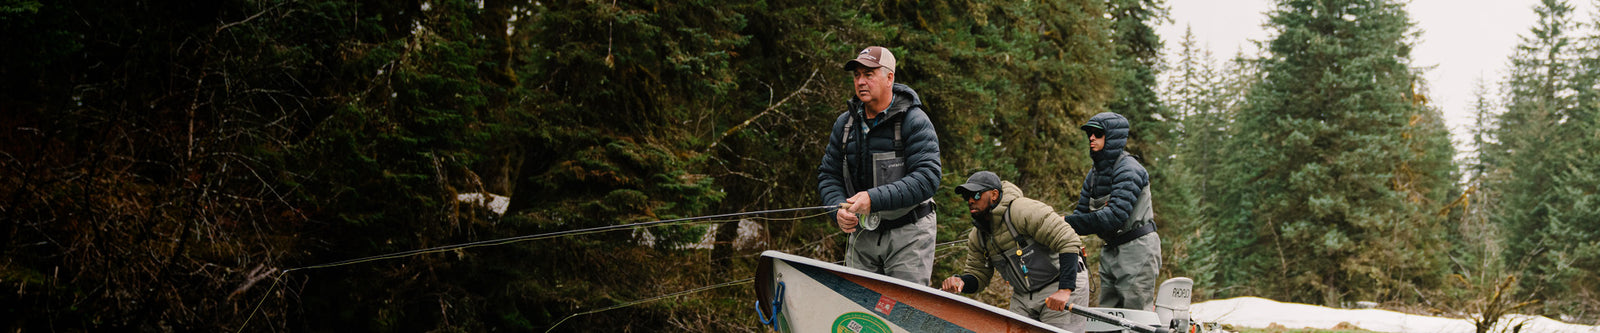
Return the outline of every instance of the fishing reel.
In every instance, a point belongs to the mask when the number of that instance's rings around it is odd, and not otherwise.
[[[877,213],[869,213],[867,214],[854,214],[858,219],[858,227],[870,231],[876,230],[882,223],[882,218]],[[847,203],[840,203],[838,209],[847,210],[852,205],[846,202]]]
[[[867,214],[856,214],[858,218],[860,227],[866,230],[871,231],[876,230],[881,224],[882,220],[879,214],[873,213]]]

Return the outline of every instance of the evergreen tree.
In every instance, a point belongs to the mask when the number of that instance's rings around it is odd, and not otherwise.
[[[1157,93],[1163,43],[1152,27],[1167,20],[1167,11],[1164,0],[1105,0],[1105,6],[1110,19],[1112,38],[1116,52],[1112,62],[1115,71],[1113,96],[1107,105],[1108,110],[1122,115],[1129,120],[1131,128],[1127,151],[1138,157],[1150,174],[1155,210],[1163,212],[1161,224],[1188,224],[1190,207],[1183,202],[1191,200],[1192,196],[1182,184],[1185,175],[1181,168],[1169,161],[1173,155],[1174,133],[1179,117],[1169,114]],[[1174,253],[1176,237],[1163,237],[1162,244],[1163,252]],[[1171,273],[1177,260],[1170,259],[1163,262],[1162,272]],[[1077,184],[1069,180],[1066,187],[1074,189]]]
[[[1262,273],[1242,264],[1235,254],[1248,250],[1256,241],[1255,234],[1237,211],[1240,207],[1236,204],[1247,191],[1233,190],[1243,186],[1250,186],[1250,181],[1240,175],[1252,164],[1241,159],[1242,149],[1255,149],[1250,146],[1237,146],[1250,143],[1232,139],[1241,135],[1236,123],[1239,113],[1249,105],[1248,97],[1255,85],[1262,80],[1261,60],[1237,52],[1223,67],[1218,83],[1211,87],[1213,99],[1206,103],[1216,108],[1212,115],[1187,120],[1185,124],[1193,124],[1203,121],[1209,123],[1210,128],[1196,128],[1186,133],[1209,133],[1209,139],[1193,134],[1186,142],[1206,149],[1188,149],[1184,159],[1196,162],[1186,164],[1196,171],[1201,214],[1205,220],[1195,228],[1193,247],[1199,255],[1192,257],[1196,280],[1215,281],[1219,287],[1212,296],[1258,294],[1258,290],[1240,283]],[[1208,293],[1198,289],[1196,293]]]
[[[1153,94],[1158,42],[1148,25],[1160,18],[1159,1],[1127,1],[1077,0],[867,4],[839,1],[704,1],[669,5],[651,1],[253,1],[174,3],[74,0],[57,2],[20,1],[0,5],[0,33],[12,46],[0,51],[0,156],[0,197],[7,198],[0,220],[19,222],[4,231],[0,303],[9,304],[2,326],[23,330],[470,331],[538,331],[570,315],[747,277],[753,250],[728,248],[732,228],[720,229],[716,252],[675,245],[700,243],[704,225],[650,227],[634,233],[599,233],[281,273],[288,269],[374,255],[556,231],[708,214],[813,205],[816,163],[829,125],[850,95],[840,64],[866,45],[887,45],[902,57],[897,79],[920,92],[941,136],[948,185],[981,168],[998,172],[1060,208],[1088,168],[1087,142],[1076,126],[1111,103],[1137,121],[1146,158],[1162,160],[1170,121]],[[745,302],[749,288],[721,288],[677,299],[575,317],[555,329],[736,331],[753,325]],[[765,247],[827,260],[844,250],[831,223],[798,215],[766,222]],[[511,195],[509,211],[502,216],[456,199],[474,191]],[[966,215],[957,205],[941,205],[941,239],[956,239]]]
[[[1200,48],[1191,29],[1186,29],[1174,64],[1163,86],[1164,104],[1178,118],[1171,137],[1176,158],[1169,163],[1166,203],[1162,212],[1162,229],[1171,237],[1164,237],[1164,251],[1170,253],[1163,259],[1164,271],[1174,276],[1185,276],[1210,281],[1212,277],[1203,275],[1213,269],[1197,257],[1190,257],[1190,253],[1204,253],[1194,248],[1203,237],[1208,218],[1203,213],[1209,203],[1205,195],[1215,153],[1225,128],[1221,121],[1226,112],[1220,103],[1219,94],[1223,79],[1217,69],[1216,60],[1207,49]]]
[[[1268,17],[1276,36],[1268,43],[1270,55],[1262,60],[1263,81],[1253,86],[1247,106],[1236,115],[1235,131],[1228,144],[1229,163],[1218,225],[1240,238],[1217,249],[1230,251],[1221,264],[1245,272],[1224,277],[1225,285],[1250,286],[1262,295],[1331,305],[1350,298],[1385,299],[1404,297],[1413,285],[1427,287],[1436,283],[1442,266],[1439,244],[1431,239],[1441,223],[1433,214],[1451,187],[1448,137],[1436,109],[1426,107],[1413,88],[1418,79],[1407,59],[1416,34],[1402,3],[1388,0],[1350,0],[1320,1],[1282,0]]]
[[[1152,172],[1153,182],[1159,183],[1164,171],[1162,165],[1171,153],[1168,140],[1177,118],[1167,114],[1156,91],[1159,87],[1158,78],[1161,68],[1161,56],[1162,42],[1152,26],[1167,21],[1167,11],[1164,0],[1106,0],[1106,9],[1111,21],[1112,37],[1116,52],[1113,62],[1117,75],[1114,82],[1114,94],[1107,107],[1110,111],[1118,113],[1129,119],[1132,127],[1128,151],[1141,157],[1143,162]],[[1165,200],[1157,200],[1157,205],[1162,205]]]
[[[531,32],[534,45],[553,45],[536,50],[530,58],[550,58],[529,71],[540,80],[530,99],[543,106],[512,205],[516,221],[563,229],[564,225],[617,223],[648,218],[650,212],[693,215],[815,204],[815,171],[829,127],[851,95],[842,63],[868,44],[890,47],[899,60],[895,81],[916,89],[939,132],[946,183],[959,183],[971,171],[995,170],[1040,198],[1063,198],[1072,191],[1049,185],[1081,174],[1088,164],[1084,151],[1083,136],[1070,133],[1110,98],[1110,71],[1097,64],[1110,63],[1111,53],[1103,7],[1097,0],[1070,0],[932,4],[894,3],[866,6],[843,2],[779,1],[734,5],[710,3],[658,8],[639,2],[600,3],[568,2],[548,4]],[[726,281],[726,275],[694,270],[666,269],[695,279],[655,274],[650,270],[568,272],[567,265],[551,264],[537,268],[559,278],[525,283],[522,290],[536,296],[522,305],[524,313],[547,315],[601,307],[616,300],[592,295],[615,294],[627,300],[661,291],[637,287],[637,281],[691,287]],[[825,218],[771,224],[767,248],[835,261],[844,250],[835,227]],[[563,325],[605,325],[608,321],[640,326],[680,314],[666,305],[636,313],[619,312],[590,315]],[[594,259],[622,267],[658,265],[658,257],[696,257],[690,252],[661,249],[639,257]],[[941,239],[954,239],[967,228],[960,207],[941,205]],[[566,247],[528,246],[528,251],[551,258],[565,251],[609,247],[628,251],[628,239],[613,239],[617,245],[567,243]],[[752,254],[720,247],[711,257],[737,273]],[[730,290],[703,296],[707,300],[746,297],[745,290]],[[719,227],[718,244],[731,244],[731,223]],[[943,191],[934,199],[944,203],[956,200]],[[548,324],[557,318],[533,317],[533,323]],[[718,304],[717,311],[734,310]]]
[[[1493,160],[1495,146],[1497,142],[1494,137],[1497,127],[1498,107],[1494,101],[1488,85],[1480,76],[1474,84],[1474,101],[1470,108],[1474,119],[1469,131],[1472,136],[1469,146],[1472,150],[1465,155],[1463,159],[1469,185],[1481,187],[1487,183],[1483,180],[1489,178],[1491,169],[1497,162]],[[1478,189],[1482,191],[1487,189]]]
[[[1591,13],[1591,21],[1583,26],[1591,28],[1583,39],[1578,60],[1578,68],[1573,86],[1575,107],[1559,119],[1556,131],[1557,141],[1567,144],[1551,152],[1559,156],[1558,172],[1554,181],[1558,188],[1555,200],[1549,203],[1559,209],[1552,210],[1551,227],[1544,232],[1545,243],[1553,245],[1552,253],[1545,255],[1557,264],[1551,285],[1561,287],[1552,289],[1552,295],[1600,295],[1600,247],[1600,194],[1600,165],[1595,162],[1594,156],[1600,153],[1600,29],[1600,13]],[[1565,313],[1579,313],[1591,321],[1600,316],[1600,299],[1575,297],[1558,297],[1556,309]]]
[[[1597,130],[1594,119],[1596,111],[1596,52],[1591,38],[1580,44],[1574,33],[1582,25],[1569,18],[1573,8],[1567,1],[1547,0],[1534,8],[1540,19],[1523,38],[1511,60],[1510,75],[1504,84],[1505,112],[1496,119],[1493,149],[1482,153],[1487,173],[1505,177],[1487,177],[1487,186],[1502,199],[1496,206],[1494,219],[1507,237],[1506,257],[1518,263],[1522,286],[1538,297],[1553,300],[1551,309],[1592,313],[1598,306],[1592,301],[1574,301],[1561,296],[1595,292],[1590,282],[1596,279],[1595,270],[1600,268],[1600,248],[1595,242],[1600,212],[1594,197],[1594,190],[1600,183],[1599,171],[1592,162]]]
[[[1595,121],[1600,109],[1600,94],[1594,91],[1600,84],[1600,35],[1578,36],[1576,30],[1599,23],[1579,24],[1568,17],[1574,8],[1565,1],[1547,0],[1534,8],[1540,19],[1523,40],[1512,60],[1512,74],[1506,85],[1507,110],[1501,117],[1496,137],[1502,146],[1496,150],[1508,174],[1500,185],[1505,200],[1498,214],[1509,239],[1508,253],[1525,258],[1522,283],[1537,295],[1550,300],[1547,309],[1564,313],[1595,313],[1600,310],[1600,302],[1583,298],[1561,297],[1565,295],[1585,295],[1600,292],[1593,282],[1600,279],[1600,244],[1595,241],[1600,235],[1600,201],[1595,194],[1600,184],[1600,167],[1593,162],[1593,154],[1600,150],[1600,125]]]
[[[1497,108],[1484,81],[1479,77],[1474,90],[1474,102],[1471,107],[1474,123],[1470,129],[1472,153],[1461,160],[1467,173],[1464,192],[1447,209],[1459,209],[1454,230],[1459,237],[1451,237],[1452,284],[1442,290],[1449,307],[1467,309],[1479,333],[1488,332],[1505,314],[1513,313],[1538,302],[1528,300],[1515,282],[1517,276],[1508,266],[1504,250],[1506,238],[1499,225],[1493,223],[1492,215],[1499,207],[1500,197],[1494,188],[1489,185],[1506,176],[1505,170],[1488,167],[1494,162],[1483,155],[1493,149],[1494,118]]]

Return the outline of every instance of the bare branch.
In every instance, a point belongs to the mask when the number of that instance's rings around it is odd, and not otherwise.
[[[214,33],[219,33],[225,30],[234,26],[246,23],[282,5],[287,2],[281,2],[271,7],[266,9],[265,9],[243,20],[224,24],[216,29]]]
[[[731,128],[726,131],[713,142],[704,152],[709,152],[720,144],[720,142],[733,133],[749,125],[756,120],[775,110],[780,107],[786,102],[806,89],[809,84],[814,78],[818,71],[815,67],[810,75],[797,89],[783,99],[772,105],[760,113]]]
[[[228,299],[231,299],[245,292],[253,286],[254,284],[278,271],[276,268],[267,268],[263,265],[259,265],[250,271],[247,275],[245,282],[228,295]]]

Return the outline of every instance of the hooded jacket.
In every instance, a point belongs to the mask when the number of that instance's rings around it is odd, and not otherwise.
[[[963,289],[975,291],[983,290],[991,279],[995,270],[1008,268],[992,267],[990,260],[991,256],[1017,250],[1018,244],[1004,224],[1006,214],[1010,214],[1010,221],[1019,233],[1044,244],[1057,254],[1079,256],[1083,245],[1079,235],[1047,204],[1025,197],[1021,189],[1009,181],[1002,181],[1001,196],[996,206],[990,213],[989,226],[973,228],[969,235],[968,248],[963,274],[973,277]],[[1017,281],[1011,281],[1015,292],[1024,292]]]
[[[871,199],[871,207],[874,212],[911,207],[930,199],[940,186],[941,166],[938,141],[934,128],[916,92],[907,86],[897,83],[892,86],[893,99],[889,108],[877,116],[875,124],[865,119],[865,107],[858,97],[852,97],[848,102],[848,111],[836,118],[822,161],[818,167],[819,193],[824,205],[834,206],[844,202],[857,191],[866,191]],[[893,146],[894,136],[894,123],[899,118],[902,124],[903,155],[906,171],[905,176],[894,182],[874,187],[872,181],[872,153],[896,152]],[[844,160],[848,160],[854,189],[846,189]],[[846,122],[852,122],[857,128],[851,130],[849,141],[843,139]]]
[[[1105,145],[1101,151],[1091,153],[1094,167],[1086,176],[1081,188],[1079,199],[1073,214],[1064,219],[1081,235],[1095,234],[1108,241],[1117,236],[1116,232],[1124,227],[1125,222],[1135,213],[1134,208],[1143,190],[1149,183],[1148,173],[1137,159],[1130,156],[1123,157],[1130,130],[1130,122],[1117,113],[1105,112],[1093,116],[1085,126],[1098,125],[1105,130]],[[1091,199],[1109,196],[1109,201],[1103,209],[1091,210]],[[1119,235],[1125,237],[1138,235]]]

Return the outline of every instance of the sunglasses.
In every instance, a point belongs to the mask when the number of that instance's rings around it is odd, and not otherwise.
[[[1090,139],[1092,139],[1096,137],[1102,137],[1102,139],[1105,135],[1104,131],[1088,131],[1087,134]]]
[[[980,196],[983,192],[981,191],[979,192],[974,192],[962,193],[961,196],[964,200],[970,201],[974,200]]]

